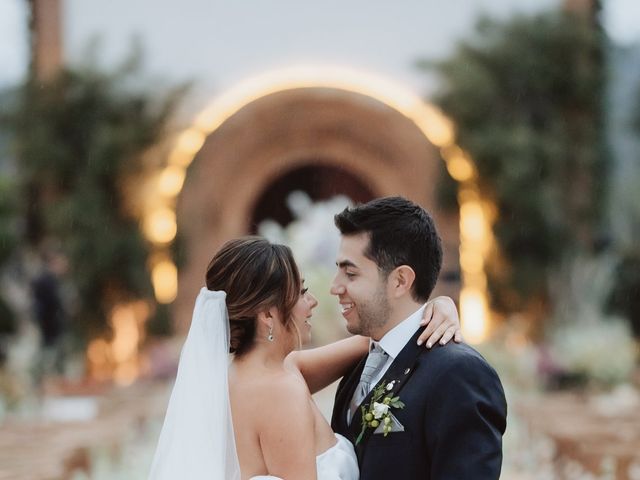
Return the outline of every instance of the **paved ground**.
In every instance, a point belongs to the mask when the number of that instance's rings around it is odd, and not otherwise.
[[[9,421],[0,428],[0,480],[142,480],[146,478],[162,421],[171,383],[158,383],[142,383],[123,389],[114,389],[92,397],[77,397],[61,403],[54,397],[48,407],[48,416],[62,419],[70,415],[92,417],[84,420],[51,420]],[[590,396],[563,393],[511,398],[508,430],[505,440],[504,480],[605,480],[640,480],[640,397],[634,389],[608,394]],[[314,396],[325,417],[330,418],[335,384]]]

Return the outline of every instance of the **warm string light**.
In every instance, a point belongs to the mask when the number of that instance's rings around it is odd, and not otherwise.
[[[169,156],[168,165],[157,178],[158,198],[149,199],[150,207],[143,218],[143,229],[149,241],[155,245],[157,255],[163,259],[151,263],[152,279],[157,300],[162,303],[169,303],[174,300],[177,292],[177,271],[166,250],[176,233],[175,200],[182,188],[186,170],[208,136],[241,108],[255,100],[273,93],[298,88],[332,88],[366,95],[388,105],[412,120],[430,142],[438,148],[450,175],[459,182],[460,224],[460,259],[463,283],[460,298],[460,307],[464,333],[468,341],[476,343],[486,338],[489,324],[489,312],[484,268],[493,240],[491,234],[491,207],[482,203],[476,185],[477,172],[470,156],[456,144],[453,124],[435,107],[424,102],[419,96],[402,86],[376,75],[345,67],[303,65],[265,73],[241,82],[216,99],[197,116],[192,125],[179,136]]]
[[[155,296],[159,303],[167,304],[173,302],[176,297],[178,284],[177,283],[177,267],[168,257],[164,257],[152,262],[151,273]]]
[[[139,346],[144,338],[144,325],[150,313],[148,304],[142,300],[137,302],[118,304],[112,309],[109,320],[113,335],[110,340],[103,338],[93,340],[88,346],[87,353],[90,375],[95,379],[101,381],[113,380],[117,385],[129,385],[139,376],[143,369],[143,360],[139,354]]]

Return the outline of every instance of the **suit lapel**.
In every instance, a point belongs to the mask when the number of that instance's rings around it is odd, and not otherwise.
[[[365,398],[360,406],[370,404],[373,392],[382,382],[393,382],[393,387],[388,392],[387,396],[397,396],[415,370],[417,359],[423,347],[417,345],[417,338],[424,329],[424,327],[420,327],[401,351],[377,384]],[[353,416],[349,429],[353,442],[362,431],[362,417],[360,408]],[[365,433],[361,441],[356,447],[359,451],[373,432],[374,428],[368,428]],[[351,389],[351,395],[355,390],[355,386]],[[349,403],[351,396],[347,401],[347,409]],[[359,457],[362,452],[358,452]]]
[[[362,372],[366,362],[367,356],[366,354],[352,371],[345,379],[341,389],[338,392],[335,399],[333,424],[335,430],[342,432],[354,443],[356,436],[350,435],[351,431],[347,422],[347,411],[356,388],[359,383]]]

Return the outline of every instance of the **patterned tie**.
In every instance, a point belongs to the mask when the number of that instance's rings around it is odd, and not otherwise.
[[[378,343],[373,343],[368,356],[358,385],[351,400],[347,420],[349,424],[358,408],[361,403],[368,394],[371,388],[371,382],[380,371],[385,364],[389,356]]]

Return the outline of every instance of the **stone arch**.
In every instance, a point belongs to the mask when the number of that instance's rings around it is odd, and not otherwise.
[[[178,295],[175,306],[179,326],[187,323],[196,293],[202,284],[207,263],[213,253],[227,239],[250,232],[253,205],[261,193],[286,173],[305,166],[320,165],[342,169],[360,180],[375,196],[402,195],[420,204],[432,213],[439,227],[445,246],[445,270],[457,272],[459,236],[457,215],[444,215],[438,207],[435,196],[441,158],[440,149],[431,143],[414,121],[386,103],[362,93],[327,87],[288,88],[262,96],[244,105],[208,135],[190,167],[177,207],[178,230],[188,255],[186,263],[181,266]],[[457,294],[455,285],[440,290],[453,295]]]

